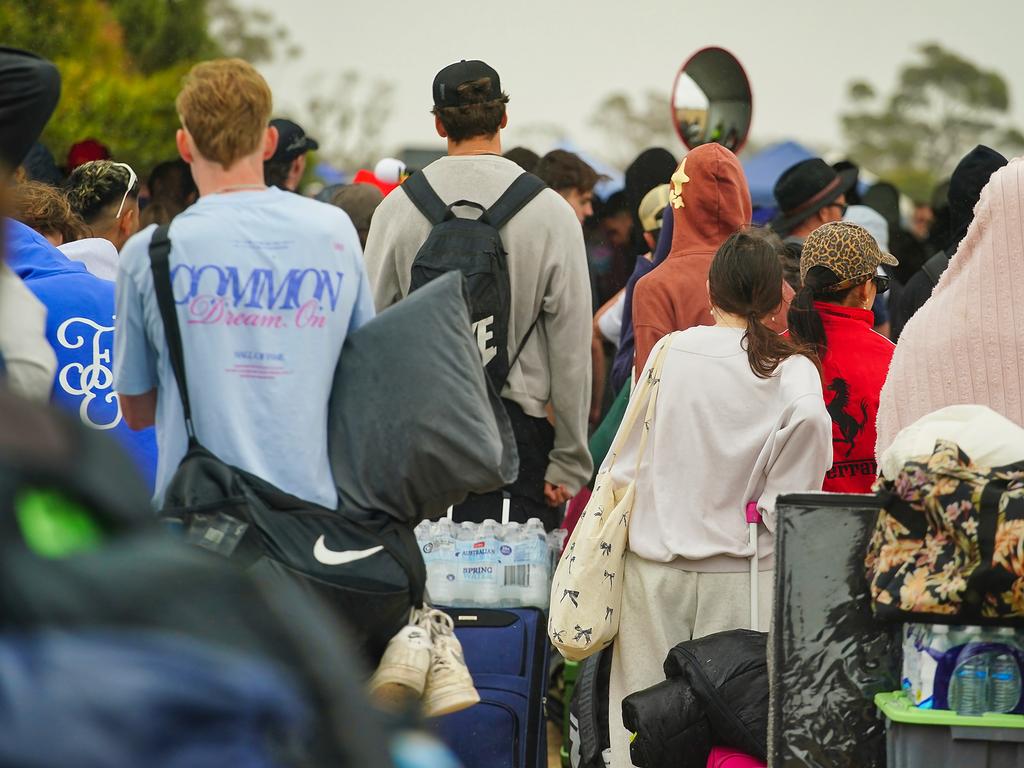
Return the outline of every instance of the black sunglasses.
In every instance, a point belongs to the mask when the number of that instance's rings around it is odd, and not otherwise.
[[[890,282],[890,278],[887,276],[876,275],[872,278],[874,282],[878,293],[885,293],[889,288]]]

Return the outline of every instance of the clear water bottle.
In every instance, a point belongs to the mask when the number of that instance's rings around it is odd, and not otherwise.
[[[449,606],[454,604],[456,592],[456,565],[455,550],[456,538],[453,523],[444,517],[436,523],[432,532],[432,546],[434,557],[433,571],[428,570],[428,589],[432,600],[436,605]]]
[[[903,624],[903,640],[902,644],[903,654],[903,663],[901,679],[902,688],[913,702],[914,692],[920,689],[919,675],[920,671],[920,650],[918,644],[918,639],[924,629],[923,625],[912,623]]]
[[[434,523],[428,520],[424,520],[418,524],[414,530],[416,540],[425,564],[427,576],[427,585],[428,591],[431,591],[435,577],[433,570],[436,557],[433,540],[433,533]]]
[[[453,599],[453,605],[460,607],[477,607],[474,553],[477,540],[477,524],[467,521],[458,525],[456,530],[455,553],[455,593]]]
[[[916,706],[925,709],[931,709],[934,705],[934,686],[939,664],[948,652],[951,646],[949,627],[945,625],[924,625],[918,635],[915,647],[919,649],[916,676],[918,683],[912,698]]]
[[[989,667],[988,654],[974,650],[968,645],[962,653],[954,672],[950,685],[949,706],[960,715],[975,716],[982,715],[988,709],[989,695]]]
[[[480,524],[474,551],[476,568],[474,574],[476,583],[475,598],[477,606],[488,608],[496,608],[500,603],[503,584],[498,556],[498,552],[501,545],[502,535],[500,524],[490,519]]]
[[[501,607],[518,607],[523,605],[521,569],[517,564],[517,559],[520,553],[524,534],[523,526],[519,523],[514,521],[503,525],[503,540],[499,548],[502,585],[500,603]]]
[[[1022,687],[1021,670],[1015,653],[1019,647],[1016,641],[1016,634],[1012,628],[1001,628],[994,633],[993,641],[1005,647],[992,654],[989,664],[990,694],[989,711],[1001,713],[1010,713],[1016,709],[1021,697]]]
[[[547,609],[550,596],[550,576],[551,568],[547,537],[542,521],[537,518],[530,518],[525,527],[523,542],[520,548],[525,548],[523,563],[526,567],[527,577],[523,589],[522,604]]]

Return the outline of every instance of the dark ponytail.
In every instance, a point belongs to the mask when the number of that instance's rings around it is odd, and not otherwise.
[[[787,317],[790,335],[796,340],[815,349],[822,360],[827,352],[827,340],[820,314],[814,306],[814,301],[824,301],[841,304],[855,286],[839,292],[828,291],[828,287],[840,282],[840,278],[830,268],[818,265],[809,269],[802,288],[797,292],[791,304]]]
[[[765,230],[745,229],[733,234],[718,250],[709,270],[709,290],[713,305],[727,313],[745,318],[748,325],[744,340],[751,370],[758,378],[767,378],[773,375],[784,360],[796,354],[804,355],[819,366],[813,347],[786,339],[764,324],[763,318],[778,309],[782,303],[783,268],[781,259],[782,245],[778,238]]]

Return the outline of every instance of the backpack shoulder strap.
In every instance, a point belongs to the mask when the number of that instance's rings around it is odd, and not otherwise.
[[[154,231],[149,247],[149,255],[154,284],[154,290],[164,329],[171,366],[179,391],[184,413],[186,428],[190,443],[196,440],[191,411],[183,353],[183,348],[179,324],[173,298],[169,264],[169,257],[171,246],[169,235],[169,225],[161,225]]]
[[[542,191],[546,188],[546,184],[534,175],[528,172],[524,172],[519,176],[487,211],[481,216],[481,220],[485,221],[496,229],[500,229],[524,207]]]
[[[939,251],[926,261],[922,268],[924,272],[929,279],[933,287],[936,286],[942,274],[948,266],[949,262],[949,258],[944,251]]]
[[[438,225],[448,217],[449,208],[441,199],[426,179],[424,173],[420,171],[412,175],[402,183],[401,188],[420,212],[428,219],[432,226]]]

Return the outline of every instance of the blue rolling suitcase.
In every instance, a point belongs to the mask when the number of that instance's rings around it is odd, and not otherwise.
[[[465,659],[481,698],[480,703],[465,710],[433,720],[432,728],[457,756],[465,768],[544,768],[547,763],[546,722],[544,704],[547,684],[548,652],[544,613],[536,608],[474,609],[445,608],[455,622],[455,632],[463,648]]]

